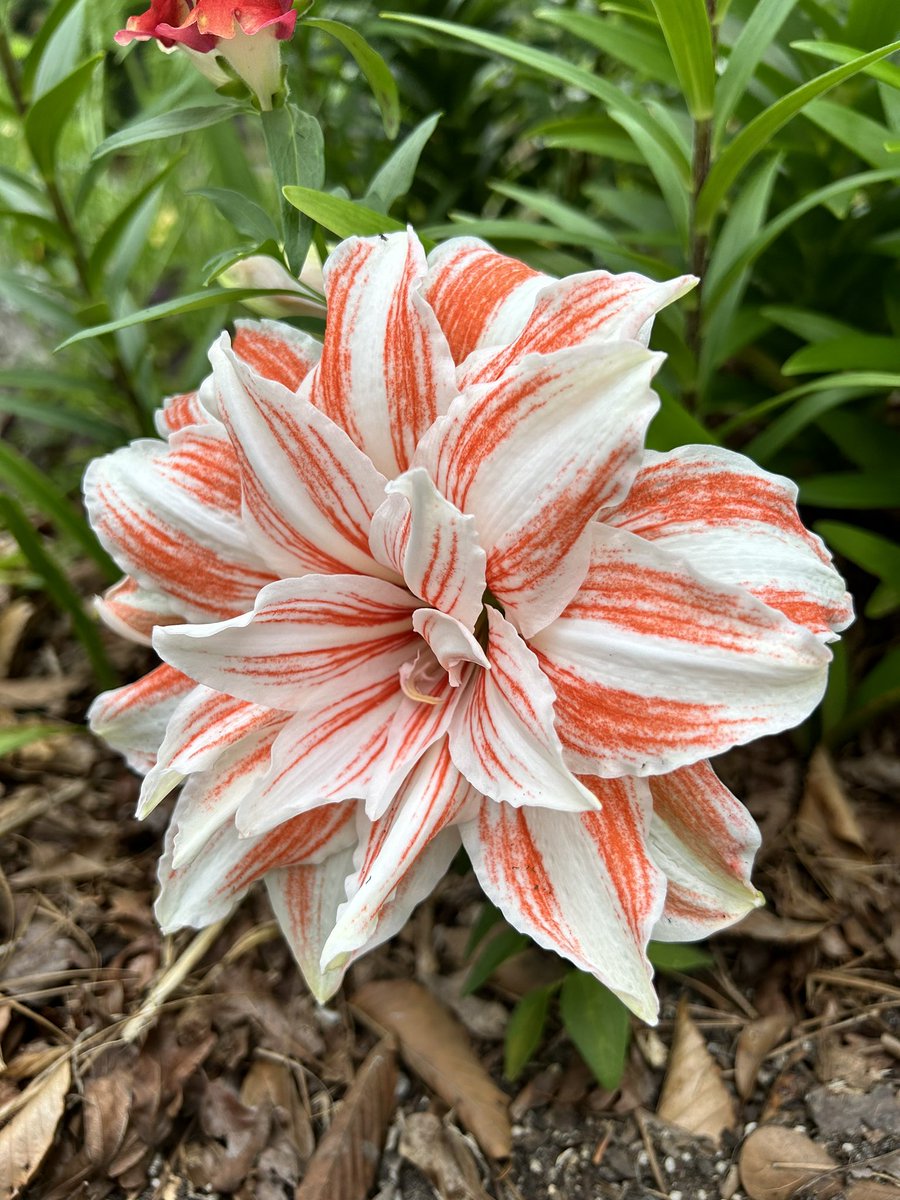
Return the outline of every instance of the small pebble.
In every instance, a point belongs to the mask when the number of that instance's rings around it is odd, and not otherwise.
[[[747,1123],[744,1128],[745,1135],[748,1135],[752,1132],[757,1128],[758,1123],[752,1121]]]
[[[677,1165],[675,1158],[671,1155],[668,1155],[664,1160],[664,1168],[667,1173],[671,1174],[675,1172]]]
[[[642,1166],[646,1166],[649,1161],[646,1151],[642,1149],[639,1152],[637,1156],[637,1163]]]

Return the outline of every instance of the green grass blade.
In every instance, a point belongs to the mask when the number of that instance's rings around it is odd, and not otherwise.
[[[760,0],[753,9],[730,53],[726,67],[716,85],[713,124],[713,151],[717,151],[727,124],[749,83],[760,61],[798,0]]]
[[[707,121],[713,116],[715,73],[712,38],[705,0],[652,0],[689,110],[694,121]]]

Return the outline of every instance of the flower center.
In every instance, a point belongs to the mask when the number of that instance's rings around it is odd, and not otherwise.
[[[448,675],[434,654],[428,646],[422,646],[413,661],[402,666],[399,671],[400,687],[411,700],[430,705],[437,705],[443,702],[446,697],[446,690],[442,687]]]

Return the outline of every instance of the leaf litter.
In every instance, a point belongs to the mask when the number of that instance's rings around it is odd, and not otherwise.
[[[786,1178],[760,1178],[752,1156],[786,1131],[802,1135],[805,1158],[768,1158],[817,1168],[798,1200],[836,1184],[850,1200],[884,1200],[897,1193],[896,1075],[900,1042],[898,881],[892,853],[900,838],[894,786],[900,761],[896,731],[888,726],[864,732],[837,757],[816,756],[808,777],[788,737],[729,753],[717,766],[766,831],[756,877],[769,905],[713,941],[717,971],[660,979],[661,1023],[633,1038],[620,1084],[612,1091],[600,1086],[551,1012],[543,1039],[516,1085],[503,1084],[503,1030],[514,1005],[535,986],[553,986],[565,968],[553,954],[529,949],[507,961],[470,997],[462,994],[473,963],[465,948],[483,907],[471,877],[451,874],[403,933],[353,969],[346,995],[376,1003],[364,1023],[342,997],[320,1010],[305,994],[261,895],[252,895],[228,922],[199,939],[190,930],[164,939],[152,919],[156,856],[167,807],[142,824],[133,819],[137,782],[114,758],[83,737],[48,737],[11,752],[0,764],[0,1160],[10,1177],[6,1194],[36,1200],[181,1200],[200,1195],[252,1200],[300,1200],[331,1135],[347,1151],[367,1145],[368,1200],[607,1200],[642,1200],[653,1193],[695,1200],[779,1195]],[[75,650],[49,611],[18,608],[8,620],[6,711],[0,688],[0,724],[81,723],[90,687]],[[696,1082],[683,1067],[693,1060],[701,1079],[715,1079],[720,1143],[673,1120],[696,1124],[687,1096]],[[419,1018],[398,1031],[402,1062],[396,1073],[364,1067],[400,997]],[[139,674],[141,651],[115,646],[122,671]],[[367,1103],[375,1106],[365,1138],[353,1132]]]

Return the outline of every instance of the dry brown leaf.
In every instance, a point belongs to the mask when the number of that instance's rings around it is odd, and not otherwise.
[[[227,1193],[234,1192],[243,1183],[268,1140],[272,1112],[268,1106],[250,1107],[244,1104],[233,1087],[221,1078],[208,1083],[200,1107],[200,1128],[212,1141],[208,1144],[188,1146],[185,1150],[188,1174],[196,1185]]]
[[[788,1200],[801,1188],[818,1179],[816,1196],[822,1200],[830,1193],[828,1183],[839,1186],[838,1180],[828,1178],[829,1173],[837,1164],[824,1148],[814,1142],[802,1132],[776,1125],[761,1125],[751,1133],[742,1146],[739,1158],[739,1167],[742,1184],[751,1200]]]
[[[482,1187],[476,1162],[471,1149],[458,1131],[444,1125],[437,1116],[431,1113],[413,1113],[404,1122],[398,1146],[399,1154],[408,1160],[432,1183],[442,1200],[491,1200]]]
[[[722,1080],[720,1070],[710,1054],[701,1033],[688,1013],[687,1004],[683,998],[678,1007],[668,1068],[657,1111],[659,1117],[694,1133],[718,1140],[723,1130],[734,1128],[735,1116],[731,1098]]]
[[[293,1144],[301,1161],[306,1163],[315,1149],[315,1140],[310,1118],[303,1106],[292,1069],[285,1063],[259,1058],[252,1065],[241,1086],[240,1095],[242,1102],[249,1106],[269,1105],[272,1109],[281,1111]]]
[[[846,1190],[846,1200],[897,1200],[900,1195],[900,1186],[875,1180],[864,1180],[853,1184]]]
[[[812,922],[780,917],[765,909],[756,909],[731,928],[730,933],[760,941],[781,944],[797,944],[815,940],[826,927],[827,922]]]
[[[132,1097],[131,1083],[127,1071],[119,1070],[106,1075],[87,1079],[84,1086],[83,1109],[84,1145],[86,1155],[90,1162],[100,1165],[110,1162],[118,1151],[123,1141],[129,1121]]]
[[[330,1126],[313,1155],[304,1179],[295,1193],[296,1200],[364,1200],[374,1180],[387,1130],[396,1105],[396,1056],[392,1043],[386,1039],[376,1046],[365,1060]]]
[[[0,675],[4,680],[7,676],[11,662],[26,627],[35,610],[31,602],[24,598],[18,598],[7,605],[0,614]]]
[[[66,1057],[47,1077],[32,1084],[28,1090],[30,1094],[23,1106],[0,1132],[0,1200],[9,1200],[21,1194],[22,1190],[39,1168],[54,1139],[57,1126],[64,1112],[65,1100],[71,1081],[71,1065]]]
[[[813,754],[809,764],[805,787],[797,819],[798,828],[815,847],[821,842],[823,832],[829,834],[840,842],[848,843],[865,852],[866,844],[861,827],[827,750],[820,745]],[[823,849],[830,852],[832,848],[826,844]]]
[[[511,1152],[511,1129],[508,1111],[508,1098],[494,1083],[473,1050],[465,1030],[426,988],[411,980],[377,980],[364,985],[352,998],[352,1003],[380,1026],[397,1035],[403,1057],[411,1069],[449,1105],[457,1112],[461,1121],[474,1136],[486,1154],[494,1158],[506,1158]]]
[[[765,1058],[785,1037],[792,1025],[792,1018],[787,1014],[775,1014],[752,1021],[745,1025],[738,1038],[735,1056],[735,1085],[739,1095],[744,1100],[749,1099],[753,1092],[759,1070]]]

